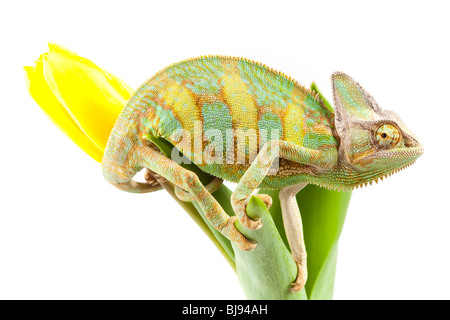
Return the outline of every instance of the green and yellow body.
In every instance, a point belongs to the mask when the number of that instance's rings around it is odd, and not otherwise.
[[[184,155],[192,161],[202,170],[212,175],[228,181],[238,182],[265,143],[274,138],[289,142],[309,149],[323,151],[329,166],[335,166],[337,159],[337,141],[334,125],[334,113],[323,105],[316,94],[285,75],[256,62],[245,59],[217,56],[188,60],[175,64],[163,70],[144,83],[135,93],[124,109],[114,129],[115,143],[124,147],[117,151],[122,159],[126,159],[133,144],[126,142],[143,138],[147,134],[161,137],[175,145],[180,145],[181,131],[188,135],[189,143],[187,148],[183,148]],[[305,182],[316,182],[312,174],[318,169],[305,163],[298,163],[282,159],[277,174],[267,176],[259,187],[279,189],[285,186]],[[126,181],[128,177],[121,177],[120,172],[114,172],[116,181]],[[216,154],[209,158],[208,146],[213,147]],[[117,157],[117,154],[106,153],[106,157]],[[127,168],[121,168],[125,173]],[[219,140],[220,147],[215,140]],[[121,163],[127,165],[126,160]]]
[[[369,93],[350,77],[340,72],[334,73],[332,77],[335,110],[326,107],[315,93],[283,74],[254,61],[234,57],[208,56],[184,61],[165,68],[143,84],[126,104],[111,133],[102,162],[104,177],[120,189],[138,193],[155,191],[160,188],[155,177],[161,176],[174,184],[177,196],[184,201],[196,201],[213,227],[243,250],[252,250],[256,245],[237,230],[233,222],[238,218],[244,227],[255,229],[261,227],[261,221],[254,221],[247,216],[246,209],[250,196],[256,188],[281,189],[280,196],[287,237],[299,271],[291,289],[298,292],[306,282],[306,254],[303,240],[300,215],[294,195],[308,183],[340,190],[345,190],[376,181],[413,163],[423,153],[423,148],[412,133],[394,112],[382,110]],[[236,182],[237,186],[230,201],[237,216],[230,218],[211,194],[223,180]],[[194,173],[179,165],[183,160],[178,151],[202,170],[217,178],[205,187]],[[161,137],[176,147],[170,157],[165,157],[153,143],[152,137]],[[147,183],[136,182],[131,178],[144,167],[150,171]],[[270,207],[271,197],[257,195]]]

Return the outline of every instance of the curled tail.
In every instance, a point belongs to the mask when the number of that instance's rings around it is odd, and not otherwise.
[[[133,180],[134,175],[142,169],[136,166],[125,166],[119,165],[116,161],[112,161],[104,157],[102,163],[103,174],[106,180],[112,184],[119,189],[125,191],[133,193],[146,193],[160,190],[162,188],[159,182],[159,176],[147,169],[145,174],[145,178],[146,182],[138,182]]]
[[[136,149],[141,146],[143,142],[137,138],[139,137],[132,128],[124,122],[119,119],[111,133],[106,147],[102,161],[102,168],[103,174],[106,180],[121,190],[134,193],[146,193],[156,191],[162,188],[153,172],[147,171],[145,177],[147,183],[139,182],[132,180],[136,173],[145,168],[141,166],[142,161],[139,161]]]

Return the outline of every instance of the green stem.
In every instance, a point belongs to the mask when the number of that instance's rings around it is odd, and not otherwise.
[[[305,289],[295,293],[290,291],[291,284],[296,279],[297,271],[297,266],[289,251],[282,240],[269,212],[266,207],[263,201],[257,197],[251,197],[247,207],[247,213],[251,219],[261,219],[263,225],[260,229],[254,230],[250,230],[242,226],[238,220],[235,227],[248,238],[255,241],[257,244],[256,248],[251,251],[242,251],[237,248],[235,248],[237,272],[238,278],[248,299],[258,299],[307,300]]]

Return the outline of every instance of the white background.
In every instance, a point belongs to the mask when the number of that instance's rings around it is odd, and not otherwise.
[[[424,144],[426,151],[415,165],[377,185],[354,192],[341,238],[335,289],[335,299],[449,299],[450,269],[449,150],[449,77],[450,65],[448,1],[273,1],[269,3],[261,1],[187,1],[178,3],[169,1],[3,1],[0,7],[1,50],[0,55],[1,130],[0,255],[0,298],[63,299],[245,299],[235,275],[223,258],[190,218],[164,192],[142,195],[130,194],[118,191],[103,179],[100,166],[72,143],[50,122],[27,93],[22,66],[32,65],[39,55],[47,50],[46,42],[54,42],[63,45],[119,76],[134,88],[162,68],[176,61],[205,54],[221,54],[247,57],[258,60],[293,77],[307,86],[314,79],[325,95],[331,97],[330,74],[337,70],[345,71],[362,84],[376,99],[383,108],[396,111]]]

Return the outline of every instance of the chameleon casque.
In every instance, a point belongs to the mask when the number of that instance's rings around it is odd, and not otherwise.
[[[300,291],[306,282],[306,257],[300,213],[294,195],[308,183],[339,190],[346,190],[376,181],[413,163],[423,152],[422,146],[414,135],[394,112],[382,110],[370,94],[345,73],[337,72],[331,76],[335,110],[328,109],[315,92],[305,88],[289,77],[264,65],[247,59],[221,56],[208,56],[183,61],[167,67],[145,82],[134,94],[123,109],[111,133],[102,162],[103,172],[106,179],[121,190],[140,193],[162,189],[151,176],[157,174],[173,183],[178,197],[185,201],[197,201],[212,226],[242,250],[252,250],[256,245],[237,230],[234,223],[238,218],[245,227],[255,229],[261,227],[261,222],[250,219],[245,210],[250,196],[256,188],[280,189],[280,198],[287,237],[298,268],[298,274],[291,290]],[[149,139],[150,135],[163,138],[174,145],[180,143],[180,130],[193,148],[180,150],[203,171],[217,178],[205,187],[195,174],[161,153]],[[224,180],[238,183],[230,200],[237,216],[229,217],[211,194]],[[214,156],[221,155],[224,161],[207,161],[201,157],[212,143],[215,147]],[[133,181],[133,176],[144,167],[148,169],[148,183]],[[278,132],[276,138],[263,139],[261,132]],[[256,139],[235,137],[249,132],[256,133]],[[271,199],[268,195],[257,195],[270,207]],[[222,139],[219,144],[206,133],[211,132]],[[259,152],[252,152],[251,147],[256,145]],[[240,149],[243,161],[238,162]],[[273,173],[275,161],[279,165]]]

